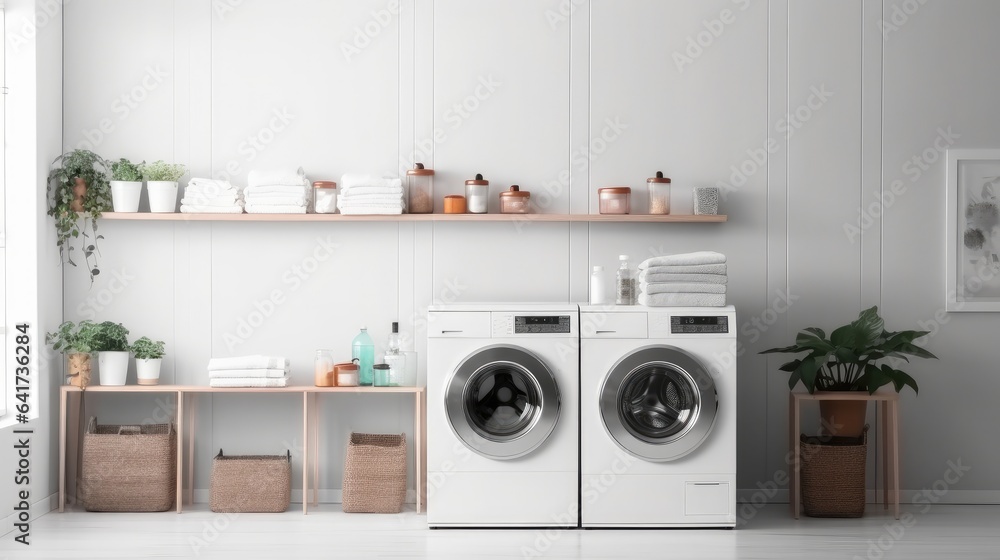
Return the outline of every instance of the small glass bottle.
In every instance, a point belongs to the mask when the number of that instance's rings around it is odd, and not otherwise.
[[[467,180],[465,184],[466,186],[467,212],[474,214],[484,214],[488,212],[489,182],[483,178],[483,174],[477,174],[473,180]]]
[[[407,212],[412,214],[433,213],[434,209],[433,187],[434,175],[434,169],[426,169],[422,163],[416,163],[413,169],[407,171],[408,204]]]
[[[400,351],[400,339],[398,322],[393,322],[391,326],[391,332],[387,340],[386,347],[386,352],[383,358],[383,363],[389,366],[389,375],[388,386],[398,386],[402,385],[406,366],[405,357]]]
[[[352,359],[357,359],[359,367],[359,385],[364,386],[373,386],[374,346],[373,340],[367,331],[367,327],[363,327],[360,332],[354,339],[352,343]]]
[[[607,304],[607,287],[604,275],[604,266],[594,266],[590,281],[590,304],[595,305],[602,305]]]
[[[389,365],[384,363],[373,365],[373,385],[376,387],[388,387],[390,384],[390,377],[391,369]]]
[[[616,305],[636,305],[635,281],[633,274],[629,266],[629,255],[619,255],[620,266],[617,272],[616,283]]]

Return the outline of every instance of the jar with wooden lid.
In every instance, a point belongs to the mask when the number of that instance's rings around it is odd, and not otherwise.
[[[422,163],[416,163],[413,169],[407,170],[407,181],[408,199],[407,212],[413,214],[434,213],[434,208],[433,186],[434,176],[434,169],[426,169]]]
[[[630,204],[631,188],[626,186],[619,186],[617,187],[607,187],[598,189],[599,197],[599,210],[600,214],[630,214]]]
[[[489,181],[485,180],[482,174],[477,174],[474,179],[466,181],[465,186],[466,190],[467,212],[475,214],[484,214],[488,212]]]
[[[666,214],[670,214],[671,202],[670,198],[671,184],[671,178],[664,177],[663,173],[658,171],[655,176],[647,179],[649,198],[649,213],[662,215]]]
[[[331,214],[336,213],[337,209],[336,203],[338,194],[337,183],[332,181],[313,181],[314,193],[314,209],[316,213],[323,214]]]
[[[500,212],[506,214],[526,214],[529,212],[530,192],[520,190],[518,185],[512,185],[508,191],[500,192]]]

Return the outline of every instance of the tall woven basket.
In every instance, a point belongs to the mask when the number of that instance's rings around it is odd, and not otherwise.
[[[81,486],[78,491],[87,511],[122,512],[153,512],[170,510],[176,496],[176,431],[173,424],[135,425],[98,425],[96,417],[89,419],[83,442]]]
[[[826,441],[819,438],[802,434],[800,438],[801,452],[801,486],[803,510],[806,516],[819,517],[854,518],[864,516],[866,490],[865,486],[867,438],[868,425],[861,437],[853,438],[833,437]]]
[[[346,454],[343,484],[343,511],[350,513],[398,513],[402,511],[406,495],[407,470],[406,463],[406,445],[405,434],[395,435],[366,434],[352,433]]]
[[[214,459],[211,480],[210,507],[212,512],[239,513],[278,513],[286,511],[290,504],[291,480],[291,462],[290,451],[283,455],[247,456],[224,456],[222,449]]]

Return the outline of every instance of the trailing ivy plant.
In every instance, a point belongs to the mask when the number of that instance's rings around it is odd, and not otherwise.
[[[106,161],[98,155],[88,150],[78,149],[59,156],[53,161],[47,182],[49,206],[47,214],[54,218],[57,235],[56,241],[62,259],[70,265],[77,266],[73,253],[76,248],[71,244],[74,239],[80,239],[82,252],[90,275],[91,283],[100,272],[98,264],[98,243],[103,237],[97,233],[99,216],[111,208],[111,195],[108,177],[108,166]]]
[[[112,180],[117,181],[134,182],[138,182],[142,181],[142,174],[141,167],[145,162],[138,164],[134,164],[124,157],[119,160],[111,163]]]
[[[131,350],[136,359],[158,359],[163,357],[165,353],[165,343],[162,341],[154,341],[147,337],[141,337],[134,342],[131,346]]]
[[[168,164],[161,160],[148,164],[144,163],[140,165],[141,172],[143,177],[146,181],[177,181],[186,173],[186,167],[182,164]]]

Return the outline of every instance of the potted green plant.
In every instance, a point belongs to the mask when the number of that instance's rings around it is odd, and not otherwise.
[[[66,374],[69,384],[82,388],[89,385],[92,375],[92,362],[93,342],[97,332],[97,325],[88,320],[84,320],[79,323],[68,321],[61,324],[55,332],[46,333],[45,341],[56,351],[63,353],[66,357]]]
[[[929,332],[909,330],[894,332],[886,331],[876,306],[861,312],[857,319],[832,331],[828,338],[824,330],[814,327],[807,328],[798,333],[794,346],[765,350],[762,354],[774,353],[807,354],[782,365],[779,369],[789,373],[789,387],[793,388],[801,382],[810,394],[818,391],[866,391],[871,394],[881,387],[891,383],[897,392],[908,386],[917,392],[917,383],[910,375],[895,366],[909,361],[908,357],[936,359],[934,355],[913,342]],[[825,401],[820,401],[823,426],[838,428],[832,435],[858,438],[863,432],[868,401]]]
[[[121,386],[126,384],[126,380],[128,368],[130,346],[128,340],[129,331],[122,324],[106,321],[96,325],[96,332],[92,344],[93,351],[98,351],[100,380],[100,385],[111,386]]]
[[[49,206],[47,214],[55,219],[57,235],[56,242],[64,261],[74,266],[72,239],[81,238],[81,247],[92,281],[100,272],[98,265],[98,241],[104,237],[97,234],[98,225],[97,219],[112,207],[110,189],[108,181],[108,165],[100,156],[88,150],[74,150],[58,157],[53,161],[47,181],[47,190]]]
[[[138,212],[142,186],[142,173],[140,169],[140,164],[134,164],[124,157],[110,164],[112,177],[110,183],[114,212]]]
[[[168,164],[161,160],[148,164],[143,163],[140,167],[143,178],[147,184],[147,189],[150,205],[150,212],[165,213],[175,212],[178,188],[178,181],[186,172],[185,166],[181,164]]]
[[[165,352],[165,343],[162,341],[154,341],[147,337],[141,337],[134,342],[131,346],[131,350],[136,360],[137,380],[139,385],[154,385],[158,384],[162,360]]]

